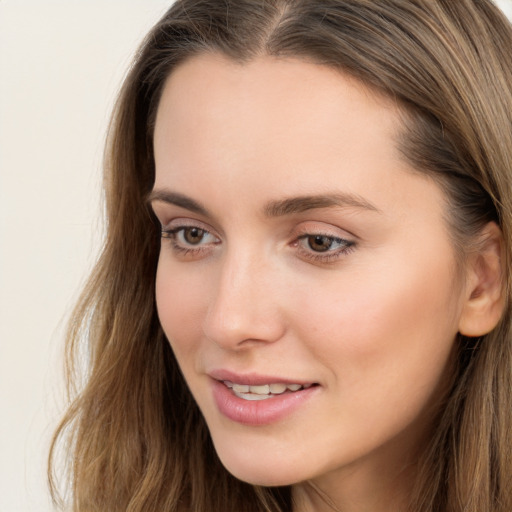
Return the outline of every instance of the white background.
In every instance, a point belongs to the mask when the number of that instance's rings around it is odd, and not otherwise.
[[[46,488],[45,471],[48,443],[62,408],[62,334],[65,318],[93,261],[101,239],[100,199],[103,141],[113,100],[134,51],[145,33],[170,5],[169,0],[0,0],[0,512],[44,512],[52,510]],[[512,0],[501,0],[501,4],[512,19]]]
[[[101,184],[100,172],[104,137],[113,100],[136,47],[152,24],[164,13],[171,0],[0,0],[0,512],[44,512],[52,510],[46,489],[45,470],[49,439],[62,409],[62,332],[65,319],[97,251],[101,234],[100,196]]]

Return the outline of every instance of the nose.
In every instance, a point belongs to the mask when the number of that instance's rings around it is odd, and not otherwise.
[[[286,329],[279,290],[282,283],[279,276],[279,269],[273,267],[269,261],[254,254],[242,254],[238,253],[225,258],[211,288],[210,300],[203,326],[204,333],[207,338],[226,350],[239,350],[259,344],[275,342],[282,337]]]

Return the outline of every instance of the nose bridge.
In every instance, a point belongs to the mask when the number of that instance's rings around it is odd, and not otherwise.
[[[203,328],[206,336],[214,342],[227,348],[235,348],[240,347],[249,341],[272,342],[280,337],[284,328],[272,284],[279,280],[278,269],[261,252],[254,249],[250,243],[246,246],[226,251],[220,266]]]

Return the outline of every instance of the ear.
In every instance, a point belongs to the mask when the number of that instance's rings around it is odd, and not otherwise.
[[[482,336],[490,332],[498,323],[503,313],[505,300],[504,295],[504,284],[502,263],[503,259],[503,236],[501,230],[494,222],[490,222],[484,227],[479,236],[476,246],[476,250],[470,253],[467,263],[466,278],[466,295],[459,323],[459,332],[463,335],[470,337]]]

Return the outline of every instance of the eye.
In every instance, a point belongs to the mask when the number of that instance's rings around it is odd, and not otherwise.
[[[337,239],[337,240],[333,237],[322,235],[311,235],[304,238],[309,248],[316,252],[324,252],[329,251],[332,247],[341,242],[341,239]]]
[[[298,237],[295,246],[299,249],[301,257],[317,262],[324,263],[330,262],[341,258],[355,248],[355,242],[338,237],[319,233],[308,233]]]
[[[185,226],[181,225],[170,229],[162,229],[161,236],[170,240],[172,249],[176,254],[183,255],[200,255],[204,252],[209,250],[211,246],[220,243],[219,239],[207,230],[198,226]]]
[[[174,232],[177,237],[177,239],[184,243],[192,245],[199,245],[203,240],[208,238],[209,233],[205,230],[197,227],[189,227],[185,228],[181,228],[177,231]]]

